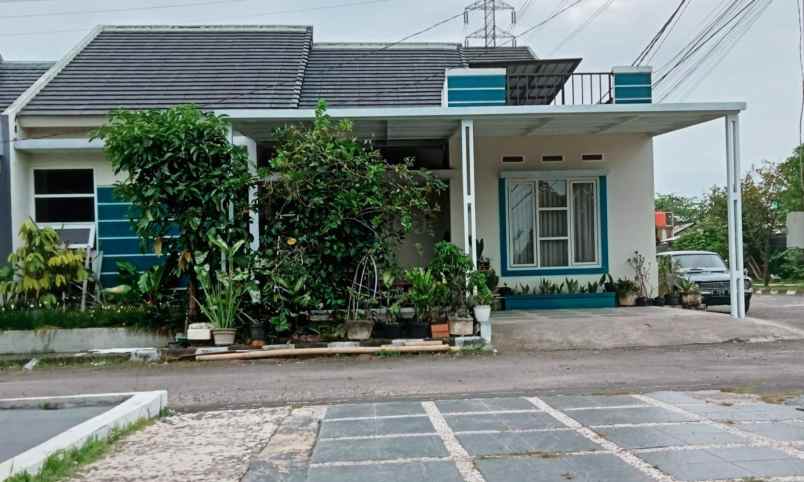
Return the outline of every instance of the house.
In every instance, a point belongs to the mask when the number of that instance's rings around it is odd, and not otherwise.
[[[8,119],[3,113],[18,97],[49,69],[53,63],[11,61],[5,60],[0,54],[0,260],[5,260],[10,252],[12,244],[11,218],[10,181],[9,175],[10,143]]]
[[[103,280],[112,282],[117,261],[125,259],[143,268],[158,261],[153,254],[142,253],[126,219],[127,205],[112,194],[111,186],[118,179],[91,133],[113,108],[148,109],[190,102],[231,117],[234,141],[247,146],[253,165],[264,163],[270,154],[274,129],[289,122],[309,122],[319,99],[327,100],[332,117],[352,119],[359,136],[373,139],[389,160],[410,156],[449,182],[437,236],[446,237],[476,259],[475,240],[483,239],[492,266],[507,285],[534,284],[543,277],[597,279],[605,272],[617,277],[634,277],[627,260],[636,250],[653,260],[655,252],[653,137],[716,119],[725,119],[730,198],[731,271],[735,297],[733,316],[741,317],[742,281],[740,194],[733,179],[739,171],[739,114],[746,106],[742,103],[653,103],[650,67],[614,67],[608,72],[578,72],[581,59],[537,59],[528,48],[466,48],[459,44],[431,43],[370,44],[358,43],[315,43],[311,27],[255,26],[99,26],[52,67],[5,111],[8,122],[12,230],[30,216],[38,223],[81,229],[97,228],[98,245],[104,251]],[[252,235],[259,236],[259,217],[252,213]],[[413,260],[416,254],[409,248],[402,257]],[[651,285],[657,286],[654,262]]]

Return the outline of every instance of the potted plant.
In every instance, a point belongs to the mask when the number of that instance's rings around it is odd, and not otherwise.
[[[407,299],[413,306],[415,310],[415,316],[410,320],[409,333],[411,337],[418,338],[422,338],[426,337],[426,332],[432,323],[438,324],[439,319],[435,305],[437,301],[443,299],[445,288],[443,284],[435,278],[430,270],[419,267],[406,271],[405,276],[407,280],[410,284],[410,288],[407,294]]]
[[[476,248],[477,263],[477,267],[478,271],[488,271],[491,269],[490,260],[489,258],[483,256],[484,249],[485,245],[484,241],[481,237],[475,244]]]
[[[694,282],[684,278],[680,278],[677,283],[678,290],[681,296],[681,305],[688,308],[694,308],[700,306],[702,301],[699,286]]]
[[[485,274],[480,272],[475,272],[470,279],[470,284],[473,291],[472,301],[475,320],[479,323],[481,336],[485,339],[488,344],[491,340],[491,324],[490,320],[491,308],[491,304],[493,301],[493,293],[486,283]]]
[[[648,262],[644,255],[635,250],[633,256],[628,259],[629,265],[634,269],[635,275],[635,281],[637,282],[638,294],[636,300],[636,305],[641,306],[647,306],[649,302],[648,284],[650,267],[650,262]]]
[[[621,306],[635,306],[639,292],[639,288],[633,280],[627,279],[618,279],[615,284],[615,288],[618,299],[618,304]]]
[[[216,271],[214,278],[211,274],[209,264],[205,262],[207,257],[206,253],[196,255],[197,274],[203,295],[203,300],[195,300],[203,314],[213,326],[212,332],[215,345],[226,346],[234,344],[237,331],[235,324],[241,312],[241,304],[247,290],[246,284],[247,274],[234,268],[234,257],[244,244],[244,240],[237,241],[230,247],[220,238],[210,238],[210,242],[218,247],[228,263],[227,271]]]

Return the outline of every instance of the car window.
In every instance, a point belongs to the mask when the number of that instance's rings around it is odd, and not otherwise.
[[[679,264],[680,268],[685,269],[726,269],[726,267],[719,255],[713,254],[686,254],[682,255],[674,255],[673,260]]]

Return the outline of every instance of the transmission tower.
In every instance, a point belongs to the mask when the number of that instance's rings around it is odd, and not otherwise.
[[[511,11],[511,23],[516,25],[516,8],[502,0],[477,0],[465,7],[464,16],[464,23],[468,25],[469,21],[470,12],[479,11],[483,12],[483,19],[484,23],[483,27],[468,35],[465,40],[466,47],[470,46],[471,41],[477,39],[482,39],[486,48],[498,46],[498,40],[508,40],[514,47],[516,44],[516,37],[509,32],[497,26],[497,22],[496,17],[497,11]]]

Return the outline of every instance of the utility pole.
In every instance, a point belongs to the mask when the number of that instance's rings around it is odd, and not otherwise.
[[[469,21],[470,12],[477,11],[481,11],[483,15],[483,19],[484,23],[483,27],[469,34],[465,39],[466,46],[469,47],[472,40],[478,39],[483,40],[483,46],[489,48],[498,46],[498,40],[508,40],[514,47],[516,44],[516,37],[508,31],[498,27],[496,17],[497,11],[511,11],[511,23],[516,25],[516,8],[502,0],[477,0],[465,7],[464,16],[464,23],[468,25]]]

